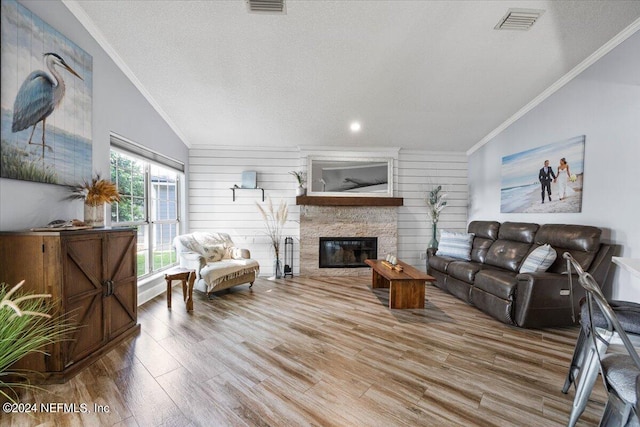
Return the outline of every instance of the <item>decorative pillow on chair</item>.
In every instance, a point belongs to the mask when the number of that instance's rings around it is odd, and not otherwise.
[[[439,256],[447,256],[467,260],[471,259],[470,255],[475,234],[473,233],[453,232],[442,230],[440,236],[440,240],[436,254]]]
[[[210,246],[204,247],[204,255],[207,262],[216,262],[222,260],[225,255],[225,249],[223,245],[218,245],[214,246]]]
[[[526,273],[545,272],[554,262],[557,256],[556,251],[548,244],[540,246],[531,252],[527,257],[520,268],[519,273]]]

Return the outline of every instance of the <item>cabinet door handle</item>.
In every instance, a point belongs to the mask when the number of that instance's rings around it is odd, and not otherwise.
[[[111,280],[105,280],[102,285],[106,285],[107,289],[106,288],[106,293],[103,295],[106,297],[111,296],[113,293],[113,281]]]

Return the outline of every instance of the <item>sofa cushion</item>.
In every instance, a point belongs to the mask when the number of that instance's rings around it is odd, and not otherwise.
[[[528,243],[530,244],[534,242],[539,226],[538,224],[530,223],[505,222],[500,226],[498,239],[519,242]]]
[[[471,253],[471,260],[476,262],[483,263],[485,262],[487,252],[493,242],[498,238],[500,223],[495,221],[472,221],[468,227],[468,232],[475,235],[473,242]]]
[[[548,244],[539,246],[529,253],[529,254],[521,266],[519,272],[522,273],[526,273],[545,272],[554,262],[557,256],[556,251]]]
[[[457,260],[451,257],[446,257],[435,255],[428,258],[429,266],[434,269],[443,272],[447,272],[447,268],[450,263]]]
[[[473,243],[471,253],[471,260],[476,262],[483,263],[486,261],[486,256],[491,245],[493,244],[494,240],[475,236]]]
[[[470,284],[474,283],[475,276],[482,268],[482,264],[477,263],[473,262],[463,261],[454,261],[449,264],[447,268],[447,272],[450,276]]]
[[[473,233],[452,232],[445,230],[441,230],[441,237],[436,255],[441,256],[446,256],[466,260],[470,260],[470,254],[474,236]]]
[[[516,273],[524,259],[529,252],[531,244],[521,242],[499,239],[492,244],[487,253],[485,261],[486,264],[502,268]]]
[[[476,237],[492,240],[497,240],[500,226],[500,223],[495,221],[471,221],[468,227],[468,233],[474,233]]]
[[[549,244],[556,250],[557,256],[555,261],[547,271],[557,273],[566,273],[566,260],[562,259],[563,252],[569,252],[585,271],[588,270],[596,255],[600,248],[602,230],[596,227],[576,225],[554,224],[546,224],[541,226],[535,237],[535,243],[539,245],[545,244]]]
[[[509,271],[488,269],[478,272],[475,278],[474,287],[505,300],[512,300],[515,293],[518,282],[516,278],[517,274]]]

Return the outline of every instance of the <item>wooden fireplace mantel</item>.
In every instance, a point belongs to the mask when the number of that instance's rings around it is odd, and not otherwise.
[[[399,197],[363,197],[359,196],[355,197],[344,196],[296,196],[296,205],[334,206],[369,206],[378,207],[399,206],[403,206],[403,198]]]

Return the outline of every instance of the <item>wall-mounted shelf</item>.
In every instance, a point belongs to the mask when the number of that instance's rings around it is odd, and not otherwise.
[[[233,200],[235,203],[236,197],[236,193],[235,195],[236,190],[258,190],[262,191],[262,199],[263,203],[265,200],[265,196],[264,189],[260,187],[253,188],[233,187],[229,189],[231,189],[233,193]]]
[[[321,196],[298,196],[296,199],[296,205],[334,206],[378,206],[382,207],[389,206],[403,206],[403,198],[399,197],[363,197]]]

